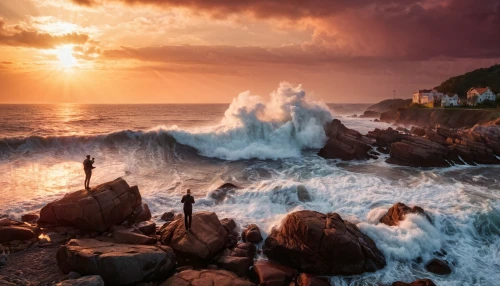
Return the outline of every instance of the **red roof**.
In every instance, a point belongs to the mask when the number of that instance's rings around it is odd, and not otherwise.
[[[477,93],[481,95],[482,94],[486,92],[489,88],[474,88],[474,91],[475,89]]]

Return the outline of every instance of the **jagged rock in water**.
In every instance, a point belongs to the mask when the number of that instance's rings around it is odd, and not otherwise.
[[[323,214],[315,211],[304,210],[288,214],[280,229],[274,229],[265,242],[263,249],[268,258],[303,272],[322,275],[352,275],[375,271],[382,268],[386,265],[385,259],[373,240],[363,233],[353,224],[344,220],[336,213]]]
[[[371,144],[373,143],[373,140],[365,136],[361,135],[358,131],[345,127],[338,119],[335,119],[325,126],[325,132],[328,138],[326,145],[319,151],[318,155],[327,159],[339,159],[347,161],[350,160],[366,160],[372,158],[368,151],[372,150]]]
[[[392,226],[398,225],[400,221],[404,220],[406,215],[411,213],[412,214],[418,214],[426,216],[425,215],[424,210],[420,207],[419,206],[415,206],[411,208],[405,205],[404,203],[399,202],[395,204],[388,210],[388,211],[379,221],[387,225]]]

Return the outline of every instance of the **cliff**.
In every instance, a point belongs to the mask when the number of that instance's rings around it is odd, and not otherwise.
[[[477,124],[483,124],[500,118],[500,110],[496,109],[485,110],[475,109],[438,109],[416,108],[401,108],[394,112],[390,112],[382,113],[380,121],[405,125],[426,126],[434,126],[438,125],[450,128],[464,128],[471,127]]]

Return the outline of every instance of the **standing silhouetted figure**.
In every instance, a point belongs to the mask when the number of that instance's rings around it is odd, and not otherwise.
[[[85,179],[84,186],[86,190],[90,189],[89,185],[91,176],[92,174],[92,169],[96,168],[94,166],[93,168],[94,158],[90,159],[90,155],[87,155],[85,160],[83,161],[83,165],[85,173]]]
[[[186,231],[191,230],[192,212],[192,206],[195,202],[194,198],[190,194],[190,189],[187,189],[187,194],[182,197],[181,203],[184,203],[183,211],[184,210],[185,225]]]

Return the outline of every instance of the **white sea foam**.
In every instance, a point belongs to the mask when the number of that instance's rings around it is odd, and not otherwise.
[[[283,81],[277,90],[270,94],[270,100],[266,102],[263,98],[253,95],[248,91],[242,93],[235,98],[225,113],[224,117],[219,125],[202,131],[172,130],[168,132],[180,143],[191,146],[199,150],[202,155],[229,160],[256,158],[261,159],[272,159],[298,157],[304,148],[321,148],[326,142],[323,125],[332,120],[332,116],[328,108],[325,104],[308,100],[305,92],[300,85],[295,87]]]

